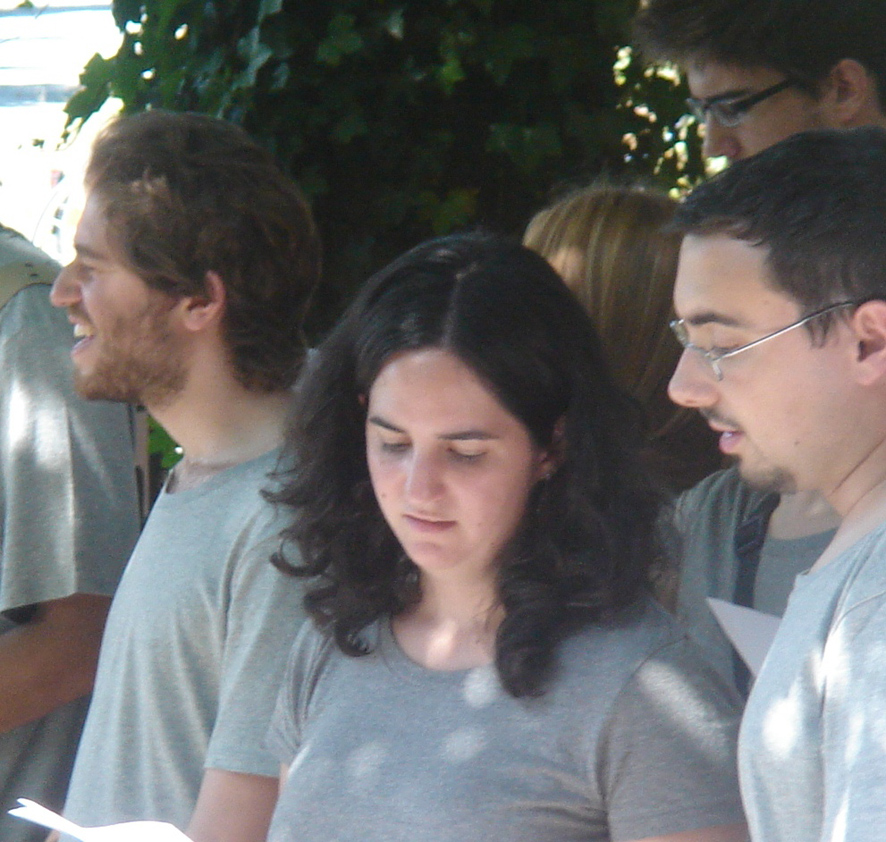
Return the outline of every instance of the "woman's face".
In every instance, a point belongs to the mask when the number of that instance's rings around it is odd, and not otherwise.
[[[385,365],[369,391],[366,427],[367,458],[372,484],[383,515],[405,551],[425,576],[491,580],[501,550],[516,533],[525,511],[532,486],[552,470],[549,454],[535,445],[523,424],[506,409],[467,366],[451,353],[434,348],[395,354]]]

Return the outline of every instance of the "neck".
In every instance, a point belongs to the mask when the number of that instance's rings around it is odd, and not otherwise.
[[[827,501],[818,492],[802,491],[794,493],[781,495],[778,505],[773,513],[768,526],[768,535],[773,538],[787,540],[801,538],[835,529],[840,524],[840,517]]]
[[[886,437],[873,447],[846,476],[828,497],[834,507],[843,518],[835,537],[813,569],[820,568],[886,521]]]
[[[394,618],[393,624],[394,633],[401,647],[411,659],[430,669],[445,670],[466,669],[491,663],[494,659],[496,633],[503,617],[503,609],[497,604],[494,586],[478,588],[476,583],[466,585],[445,581],[441,582],[422,577],[422,599],[412,611]]]
[[[173,402],[161,407],[148,407],[149,411],[181,447],[184,454],[168,490],[181,490],[198,485],[221,471],[258,457],[280,446],[284,437],[291,400],[290,392],[257,393],[248,391],[232,377],[219,377],[200,384],[198,388],[189,385]]]

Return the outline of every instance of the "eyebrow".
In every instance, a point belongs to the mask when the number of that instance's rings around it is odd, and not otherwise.
[[[442,440],[449,441],[482,440],[485,441],[499,438],[488,431],[468,429],[451,433],[443,434],[438,437]],[[373,415],[367,419],[369,423],[387,430],[394,433],[406,435],[406,431],[377,415]]]
[[[723,315],[714,311],[704,311],[685,318],[684,317],[683,322],[694,327],[699,327],[711,324],[715,324],[730,327],[748,327],[745,323],[733,317]]]
[[[85,244],[75,242],[74,245],[75,250],[78,256],[94,260],[102,260],[107,259],[107,255]]]
[[[690,98],[708,104],[712,104],[730,100],[742,98],[752,93],[746,88],[742,89],[738,89],[728,90],[718,94],[708,97],[692,97]]]

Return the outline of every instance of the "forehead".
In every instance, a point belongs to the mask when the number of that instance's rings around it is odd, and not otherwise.
[[[686,78],[692,96],[704,99],[713,97],[739,95],[756,92],[779,82],[786,77],[778,70],[761,66],[745,66],[720,63],[714,60],[697,60],[689,62],[685,69]]]
[[[370,411],[391,415],[399,424],[429,426],[437,428],[468,426],[475,424],[513,424],[521,426],[474,371],[454,354],[441,349],[424,349],[397,353],[386,362],[369,391]]]
[[[767,263],[768,249],[721,234],[707,236],[687,235],[682,242],[674,291],[674,305],[677,315],[691,324],[718,323],[746,326],[764,325],[769,322],[797,318],[801,308],[794,299],[774,286]]]
[[[106,203],[101,195],[94,191],[90,191],[87,195],[77,228],[74,243],[77,251],[88,256],[108,258],[112,258],[112,245],[110,239],[106,210]]]
[[[443,388],[463,389],[476,399],[479,395],[492,397],[471,368],[454,354],[446,350],[430,347],[421,349],[396,352],[385,361],[370,389],[370,399],[379,397],[394,398],[407,391],[428,392],[429,398],[437,390]]]

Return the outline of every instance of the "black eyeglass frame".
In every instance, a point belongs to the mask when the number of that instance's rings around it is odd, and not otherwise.
[[[797,81],[787,78],[758,92],[737,96],[729,94],[715,96],[707,98],[700,98],[688,97],[685,102],[690,111],[698,122],[705,123],[712,117],[717,123],[725,128],[735,128],[743,122],[751,108],[763,101],[786,89],[797,85]]]

